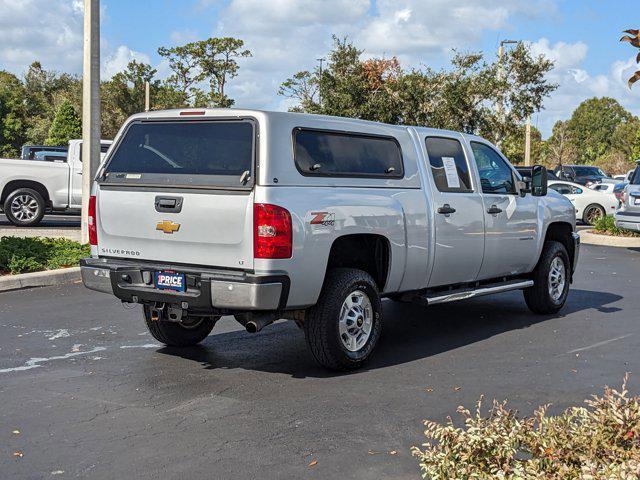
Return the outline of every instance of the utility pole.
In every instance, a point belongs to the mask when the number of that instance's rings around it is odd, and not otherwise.
[[[145,85],[144,83],[145,89],[145,112],[148,112],[150,109],[150,82],[147,80],[145,80]]]
[[[505,45],[510,44],[517,44],[519,41],[511,40],[502,40],[499,45],[498,52],[498,79],[503,81],[504,75],[503,58],[505,49]],[[502,119],[504,113],[504,109],[503,100],[501,96],[498,102],[497,109],[499,118]]]
[[[526,120],[525,135],[525,142],[524,161],[526,167],[531,166],[531,116],[529,115]]]
[[[322,80],[323,70],[323,63],[325,60],[325,58],[317,58],[319,59],[315,59],[319,62],[319,75],[320,81]],[[318,88],[318,98],[319,100],[318,102],[321,106],[322,102],[321,91],[320,87],[320,83],[319,81]]]
[[[82,156],[83,160],[82,183],[82,219],[81,223],[82,243],[86,244],[89,240],[88,233],[88,209],[91,185],[100,162],[100,140],[101,136],[100,103],[100,33],[99,0],[84,0],[84,43],[82,113]]]

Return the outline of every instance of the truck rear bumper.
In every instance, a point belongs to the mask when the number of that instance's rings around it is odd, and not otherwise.
[[[189,266],[157,264],[156,263],[103,258],[88,258],[81,260],[81,274],[84,285],[88,288],[96,291],[113,294],[122,301],[134,303],[147,303],[188,304],[189,309],[201,311],[227,310],[231,311],[280,310],[285,309],[289,288],[289,279],[285,274],[257,275],[244,272],[225,270],[216,270]],[[186,274],[186,292],[177,292],[156,289],[154,285],[154,271],[171,270]]]
[[[615,225],[619,228],[621,228],[640,232],[640,212],[629,212],[621,211],[616,213],[614,217],[615,221]]]

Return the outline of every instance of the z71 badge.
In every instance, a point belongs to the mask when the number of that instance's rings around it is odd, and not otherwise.
[[[329,212],[312,212],[311,214],[313,217],[310,222],[311,225],[335,226],[335,213]]]

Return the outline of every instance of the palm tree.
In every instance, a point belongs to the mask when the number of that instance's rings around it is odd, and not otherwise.
[[[634,47],[640,49],[640,30],[634,29],[630,29],[623,32],[629,35],[623,35],[620,41],[623,42],[628,42]],[[638,70],[629,78],[628,83],[630,89],[636,81],[640,80],[640,70]],[[640,63],[640,51],[636,58],[637,63]]]

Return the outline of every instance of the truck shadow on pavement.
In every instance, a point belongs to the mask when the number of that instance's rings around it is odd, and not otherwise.
[[[362,372],[402,364],[459,348],[509,331],[526,328],[539,323],[568,316],[591,308],[607,315],[623,310],[617,307],[607,306],[621,299],[619,295],[603,292],[573,289],[563,310],[557,315],[541,316],[530,313],[518,291],[499,295],[428,307],[387,301],[383,303],[385,323],[382,337],[372,360],[361,370],[347,374],[357,375]],[[216,334],[215,330],[200,346],[184,349],[165,347],[159,349],[158,353],[179,357],[200,363],[205,369],[242,369],[287,374],[295,378],[325,378],[346,374],[338,372],[331,372],[318,367],[307,350],[303,332],[293,322],[283,321],[267,327],[258,334],[249,334],[244,331],[238,331]]]

